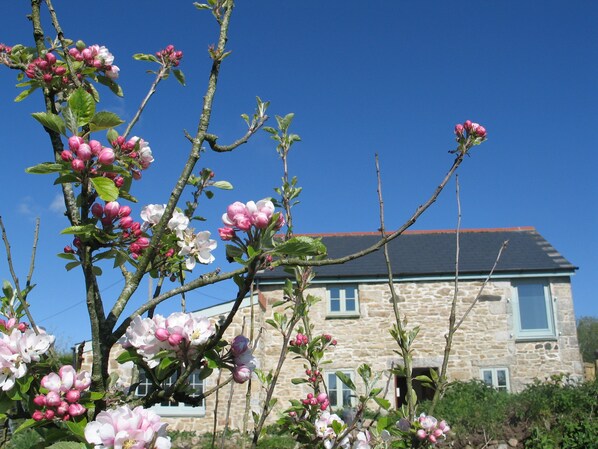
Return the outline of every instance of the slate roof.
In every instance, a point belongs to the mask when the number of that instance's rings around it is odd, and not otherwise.
[[[566,275],[572,274],[577,268],[566,259],[532,227],[519,227],[515,228],[485,229],[466,229],[460,231],[460,275],[486,275],[492,267],[502,243],[507,239],[509,242],[495,271],[495,275],[508,274],[556,273]],[[390,256],[394,277],[432,277],[454,275],[456,245],[455,230],[443,230],[441,231],[407,231],[389,244]],[[383,249],[344,264],[315,267],[316,279],[363,278],[387,278]],[[379,240],[380,233],[343,233],[333,234],[312,235],[321,237],[328,250],[328,255],[333,258],[350,254],[369,247]],[[280,269],[266,271],[257,275],[260,281],[277,281],[289,276]]]

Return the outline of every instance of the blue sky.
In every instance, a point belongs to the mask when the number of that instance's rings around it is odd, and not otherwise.
[[[570,1],[521,2],[387,1],[292,1],[258,0],[238,2],[231,24],[229,48],[233,53],[223,64],[211,129],[225,143],[245,132],[239,114],[253,111],[256,95],[271,102],[270,115],[296,113],[293,130],[303,138],[290,157],[291,170],[305,190],[295,214],[296,232],[342,232],[375,231],[379,225],[373,153],[379,153],[384,185],[387,227],[398,227],[426,200],[452,162],[453,125],[468,119],[484,124],[490,140],[473,151],[460,170],[463,228],[533,226],[580,270],[573,278],[576,316],[597,315],[595,284],[598,265],[596,156],[594,132],[598,117],[598,41],[595,30],[598,8],[596,2]],[[156,161],[133,191],[142,204],[165,202],[189,147],[182,130],[195,130],[210,63],[205,49],[216,40],[216,27],[209,13],[196,11],[191,2],[126,1],[80,2],[65,0],[55,4],[67,37],[105,45],[114,53],[126,96],[120,100],[103,88],[101,109],[111,110],[130,120],[151,81],[146,63],[132,61],[132,53],[151,53],[171,43],[186,53],[181,67],[188,79],[185,89],[171,79],[162,85],[134,132],[150,142]],[[67,346],[88,337],[80,273],[66,271],[55,256],[69,240],[58,234],[67,225],[55,200],[59,191],[48,177],[26,175],[23,168],[50,159],[49,139],[29,114],[43,109],[40,95],[15,105],[15,73],[4,68],[0,72],[0,140],[3,151],[3,187],[0,191],[0,211],[11,238],[16,265],[21,278],[25,278],[35,216],[41,216],[42,224],[35,278],[38,285],[29,298],[36,317]],[[232,181],[235,191],[218,193],[216,200],[202,202],[202,212],[208,219],[205,228],[215,232],[225,205],[233,201],[264,198],[280,182],[281,170],[273,145],[265,133],[230,155],[204,154],[199,166],[212,168],[220,179]],[[28,2],[7,2],[0,17],[0,42],[31,44],[31,28],[25,17]],[[457,224],[453,183],[413,229],[448,229]],[[231,285],[220,285],[188,295],[189,308],[198,308],[232,297]],[[102,285],[107,302],[116,297],[123,282],[107,272]],[[3,256],[0,269],[3,280],[9,276]],[[176,300],[162,310],[165,314],[176,308]],[[216,264],[227,269],[221,254]],[[142,302],[144,290],[134,301]]]

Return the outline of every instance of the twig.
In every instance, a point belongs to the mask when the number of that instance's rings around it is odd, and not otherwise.
[[[217,415],[219,404],[219,389],[216,393],[214,405],[213,418],[213,426],[211,444],[211,448],[213,449],[215,446],[215,441],[217,429]],[[222,374],[222,370],[220,369],[218,373],[216,384],[218,385],[220,382]]]
[[[399,346],[403,360],[405,372],[407,393],[406,399],[408,407],[409,420],[413,420],[415,412],[415,405],[413,402],[412,393],[413,387],[412,382],[412,365],[411,361],[410,348],[402,337],[405,333],[398,306],[399,298],[394,287],[392,268],[387,243],[383,248],[388,278],[388,283],[391,296],[396,328],[398,332],[397,337],[397,342]],[[377,179],[377,187],[380,216],[380,231],[383,240],[385,236],[384,203],[382,193],[382,184],[378,156],[376,153],[375,160]]]
[[[255,126],[250,127],[246,134],[242,137],[235,141],[229,145],[217,145],[218,136],[211,134],[206,134],[204,138],[205,140],[213,151],[221,153],[224,152],[229,152],[246,143],[263,125],[268,118],[268,116],[264,116],[259,118]]]
[[[156,75],[156,77],[152,83],[148,92],[142,101],[135,115],[128,125],[122,136],[126,139],[132,129],[138,121],[140,119],[141,115],[148,103],[151,98],[155,93],[158,85],[163,78],[167,70],[164,65],[161,65],[160,69]]]

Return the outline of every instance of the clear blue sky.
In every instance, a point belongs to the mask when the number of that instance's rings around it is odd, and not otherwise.
[[[239,1],[232,20],[229,47],[233,53],[223,64],[211,129],[226,143],[245,132],[240,113],[253,111],[255,95],[271,101],[270,115],[296,112],[293,130],[304,138],[291,154],[291,169],[305,189],[295,215],[297,232],[375,231],[379,225],[373,153],[379,153],[382,168],[388,228],[398,227],[430,194],[452,162],[453,125],[466,119],[480,122],[488,129],[489,141],[475,149],[459,171],[464,228],[533,226],[579,269],[573,280],[576,316],[598,315],[595,287],[598,266],[596,154],[595,133],[598,116],[598,42],[595,26],[598,21],[598,3],[584,1],[504,2],[444,1],[331,1],[256,0]],[[181,67],[188,78],[186,89],[171,80],[163,84],[134,132],[150,142],[156,161],[133,192],[143,204],[165,202],[189,148],[182,129],[195,130],[210,63],[205,49],[216,40],[216,27],[209,13],[197,11],[190,1],[163,2],[143,0],[84,2],[65,0],[54,3],[67,37],[107,46],[115,55],[126,97],[120,100],[101,87],[102,109],[110,109],[130,120],[151,81],[146,63],[132,61],[132,53],[151,53],[171,43],[186,53]],[[69,240],[58,233],[67,224],[54,205],[59,191],[50,177],[26,175],[23,168],[51,158],[48,138],[29,113],[44,110],[39,94],[14,105],[16,73],[0,69],[0,142],[3,158],[3,186],[0,190],[0,212],[9,230],[20,278],[26,275],[34,218],[40,215],[42,226],[35,277],[38,285],[29,298],[36,317],[66,345],[89,337],[79,272],[66,272],[56,255]],[[209,219],[203,228],[215,231],[226,203],[268,197],[282,175],[273,144],[264,133],[231,155],[205,153],[201,163],[234,184],[235,191],[221,193],[200,211]],[[28,2],[5,2],[0,20],[0,42],[32,44],[30,26],[25,17]],[[413,229],[445,229],[454,227],[457,218],[453,183]],[[190,294],[187,300],[192,309],[231,298],[232,287],[223,285]],[[116,297],[123,282],[106,273],[102,284],[107,302]],[[8,279],[5,259],[1,257],[0,276]],[[228,268],[220,253],[216,265]],[[177,300],[161,311],[167,313],[176,307]]]

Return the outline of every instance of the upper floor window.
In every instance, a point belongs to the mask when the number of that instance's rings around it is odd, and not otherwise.
[[[328,392],[328,396],[330,403],[332,409],[350,408],[353,404],[353,394],[351,390],[336,376],[335,372],[327,372],[326,377]],[[341,372],[353,380],[353,372],[349,371],[341,370]]]
[[[199,407],[193,407],[181,402],[171,401],[167,401],[154,405],[152,408],[156,413],[162,416],[201,416],[205,414],[205,398]],[[199,371],[195,371],[188,377],[188,384],[193,392],[190,396],[196,397],[203,393],[204,386],[203,381],[199,376]],[[140,371],[139,376],[139,384],[136,391],[136,395],[142,397],[150,393],[152,389],[152,383],[147,377],[145,371]],[[167,379],[161,384],[165,387],[171,386],[176,380],[179,374],[174,374]]]
[[[358,290],[356,285],[335,285],[333,286],[329,286],[327,290],[327,311],[329,316],[359,316],[359,309]]]
[[[535,280],[528,281],[520,281],[514,284],[513,293],[514,299],[513,304],[515,333],[517,338],[524,339],[532,339],[553,338],[556,336],[552,301],[549,286],[547,282]]]
[[[510,389],[509,381],[509,377],[507,368],[485,368],[481,370],[481,375],[482,379],[485,384],[494,388],[500,391],[504,391],[508,392]]]

